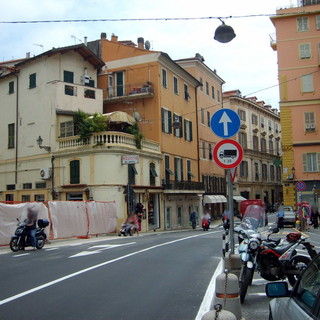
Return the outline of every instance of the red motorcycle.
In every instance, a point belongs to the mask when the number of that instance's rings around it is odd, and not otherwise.
[[[203,231],[208,231],[210,226],[210,221],[211,223],[210,219],[202,219],[202,225]]]

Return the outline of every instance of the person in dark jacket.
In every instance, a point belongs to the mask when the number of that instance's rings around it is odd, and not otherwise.
[[[311,209],[311,220],[314,227],[316,230],[318,227],[318,218],[319,214],[318,210],[316,206],[313,206]]]

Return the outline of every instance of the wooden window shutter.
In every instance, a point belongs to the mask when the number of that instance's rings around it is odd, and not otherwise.
[[[308,171],[307,162],[307,154],[305,153],[303,153],[303,171],[306,172]]]

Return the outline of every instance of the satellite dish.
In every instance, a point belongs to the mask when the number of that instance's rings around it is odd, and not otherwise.
[[[145,43],[145,48],[146,50],[150,50],[151,45],[149,41],[147,40]]]
[[[134,115],[134,119],[138,122],[141,120],[141,116],[140,116],[139,112],[134,112],[133,117]]]

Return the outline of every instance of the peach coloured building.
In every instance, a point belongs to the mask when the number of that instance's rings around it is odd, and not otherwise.
[[[138,45],[130,41],[120,41],[114,34],[109,41],[103,32],[100,39],[88,43],[89,47],[100,56],[105,63],[105,67],[99,75],[99,87],[103,89],[104,113],[115,111],[124,111],[137,119],[140,133],[146,138],[160,143],[160,147],[163,157],[160,167],[160,172],[153,171],[155,179],[160,179],[162,187],[156,187],[152,190],[147,189],[145,185],[138,185],[133,181],[132,185],[135,193],[135,202],[142,202],[146,210],[146,218],[149,224],[149,229],[175,229],[189,226],[189,216],[192,211],[202,213],[202,203],[203,185],[200,174],[197,124],[198,120],[196,92],[200,82],[176,63],[165,53],[157,51],[151,51],[148,42],[144,43],[144,38],[138,38]]]
[[[284,204],[293,205],[301,201],[307,201],[312,205],[319,205],[320,185],[320,66],[320,1],[303,0],[295,7],[279,9],[271,19],[276,31],[276,37],[272,37],[271,45],[273,49],[277,51],[278,61],[282,139],[282,151]]]

